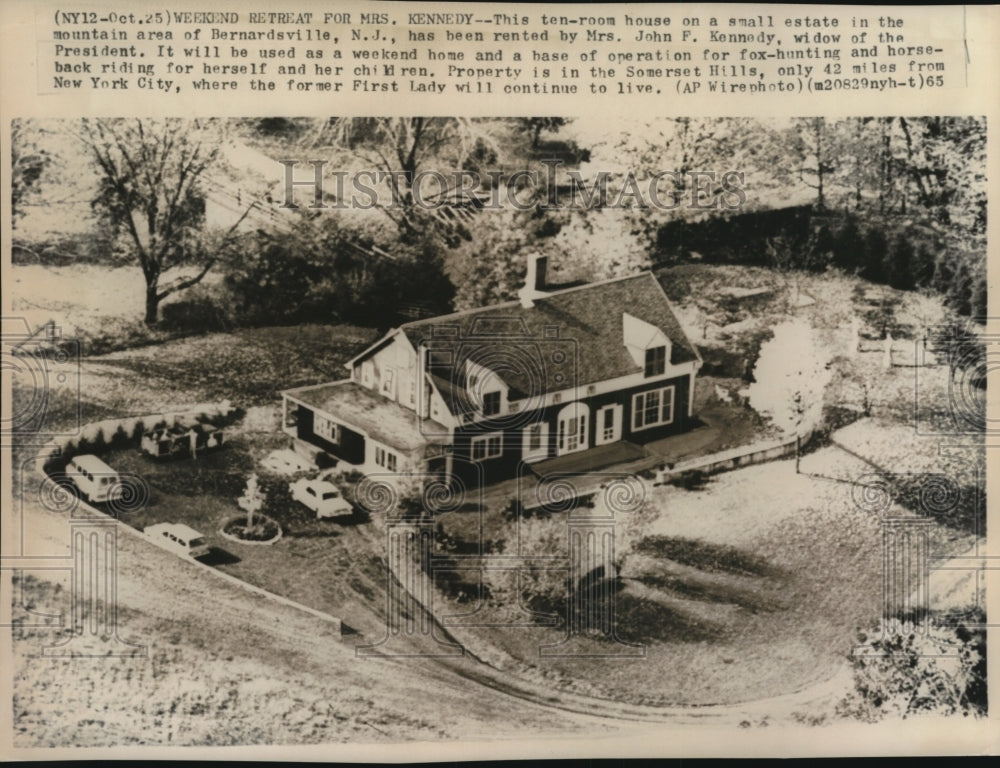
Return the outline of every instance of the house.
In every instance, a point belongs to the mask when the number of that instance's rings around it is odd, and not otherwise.
[[[539,467],[556,458],[571,467],[574,460],[560,458],[618,444],[634,446],[687,430],[692,425],[694,381],[702,359],[681,327],[660,284],[651,273],[561,288],[546,284],[546,259],[537,255],[529,260],[527,280],[516,301],[406,323],[391,331],[347,363],[349,379],[283,391],[283,429],[296,440],[297,447],[315,454],[326,452],[366,473],[433,473],[451,481],[489,484],[515,476],[522,464]]]

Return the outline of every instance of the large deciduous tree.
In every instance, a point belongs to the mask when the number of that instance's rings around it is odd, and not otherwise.
[[[141,267],[145,280],[145,323],[151,326],[157,323],[160,303],[168,296],[199,283],[217,262],[229,238],[250,209],[220,238],[209,235],[205,229],[205,195],[202,184],[217,158],[221,141],[221,126],[215,121],[202,122],[178,119],[84,119],[77,135],[96,166],[100,186],[92,204],[107,225],[124,240],[126,257]],[[193,267],[194,271],[184,272],[183,267]]]
[[[305,141],[311,148],[327,147],[360,161],[364,171],[378,174],[364,183],[377,193],[373,206],[387,215],[398,228],[401,240],[413,242],[439,231],[453,243],[456,233],[467,236],[467,230],[462,222],[462,212],[476,206],[467,179],[456,174],[462,171],[487,171],[499,157],[500,147],[494,134],[497,127],[496,121],[451,117],[370,117],[366,118],[333,118],[319,122]]]
[[[11,218],[16,220],[23,212],[23,204],[36,189],[38,182],[51,160],[49,152],[41,146],[38,140],[39,129],[35,121],[13,120],[11,126]]]

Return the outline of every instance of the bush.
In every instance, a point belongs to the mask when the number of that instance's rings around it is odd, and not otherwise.
[[[318,225],[307,225],[293,235],[276,238],[262,234],[245,239],[242,258],[230,264],[224,281],[232,299],[234,318],[253,325],[313,322],[326,324],[337,319],[385,327],[394,324],[401,309],[417,296],[429,315],[450,311],[454,289],[444,273],[442,248],[436,241],[428,239],[412,243],[392,243],[392,257],[381,251],[369,233],[340,228],[328,218]]]
[[[133,440],[128,430],[127,431],[124,424],[120,424],[112,436],[110,442],[110,446],[113,448],[123,448],[128,446]]]
[[[707,485],[709,477],[704,471],[696,469],[683,471],[679,476],[672,477],[667,481],[670,485],[691,491],[703,489]]]
[[[890,715],[905,718],[912,715],[931,713],[942,715],[962,714],[984,717],[987,713],[985,613],[978,607],[960,615],[945,615],[933,623],[926,635],[900,633],[872,640],[862,633],[858,638],[861,645],[849,658],[854,671],[854,689],[837,706],[838,716],[874,723]]]
[[[197,286],[186,291],[175,301],[161,305],[159,328],[165,331],[187,334],[230,330],[234,324],[230,309],[232,299],[226,296],[223,291],[203,286]]]
[[[258,514],[254,520],[254,525],[247,527],[245,516],[240,516],[229,521],[223,526],[224,532],[239,539],[254,542],[266,542],[276,538],[282,532],[279,524],[274,520]]]

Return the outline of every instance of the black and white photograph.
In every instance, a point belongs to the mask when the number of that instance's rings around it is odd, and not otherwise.
[[[23,748],[441,743],[627,737],[665,727],[738,733],[793,727],[812,735],[850,726],[874,728],[927,719],[966,724],[987,719],[987,440],[998,428],[987,412],[987,376],[998,367],[997,337],[987,332],[987,117],[928,114],[857,117],[674,117],[598,111],[561,117],[14,117],[10,125],[10,316],[3,317],[3,367],[13,392],[3,428],[12,468],[4,515],[3,622],[12,639],[13,746]]]

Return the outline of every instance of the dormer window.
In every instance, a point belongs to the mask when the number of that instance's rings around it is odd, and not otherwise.
[[[501,396],[501,392],[490,392],[483,395],[482,409],[485,416],[492,416],[500,413]]]
[[[647,378],[664,374],[666,366],[666,346],[657,346],[645,350],[645,359],[644,374]]]

